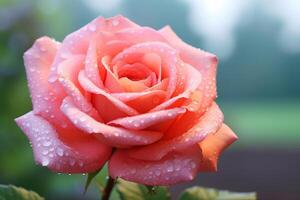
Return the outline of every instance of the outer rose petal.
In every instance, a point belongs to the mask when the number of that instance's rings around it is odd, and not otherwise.
[[[98,17],[80,29],[72,33],[66,37],[62,43],[62,47],[57,54],[53,65],[51,69],[52,72],[48,79],[53,83],[58,78],[56,74],[57,70],[57,66],[58,66],[60,62],[69,57],[76,54],[86,54],[89,44],[90,40],[100,31],[107,32],[114,32],[119,31],[124,29],[135,28],[140,27],[128,19],[120,15],[114,17],[106,19],[102,17]],[[91,81],[97,81],[95,78]],[[97,85],[97,82],[93,83]]]
[[[180,151],[188,147],[196,144],[203,140],[208,134],[212,134],[216,132],[220,127],[222,123],[223,119],[223,115],[219,108],[217,104],[213,104],[207,112],[198,121],[193,127],[189,129],[185,132],[181,133],[181,135],[170,139],[163,139],[153,144],[143,147],[136,148],[128,150],[128,153],[134,158],[145,160],[159,160],[172,151]]]
[[[227,125],[223,124],[219,131],[214,134],[209,135],[206,139],[199,143],[199,146],[202,152],[202,157],[199,171],[204,171],[208,172],[217,170],[217,162],[219,157],[223,150],[224,150],[231,144],[239,138],[234,134],[234,133]]]
[[[77,134],[76,129],[74,132],[74,128],[67,118],[60,112],[60,106],[62,100],[66,95],[62,88],[61,84],[56,84],[54,89],[49,83],[47,79],[49,74],[50,67],[53,61],[55,55],[60,45],[53,40],[47,37],[43,37],[35,41],[34,45],[24,54],[24,60],[26,72],[29,88],[31,94],[33,107],[33,112],[44,118],[56,127],[60,127],[68,130],[60,133],[66,137],[73,136],[80,139],[80,134]],[[61,91],[58,94],[57,90]]]
[[[86,113],[82,112],[77,108],[75,106],[71,99],[67,97],[63,102],[61,109],[64,113],[73,123],[77,127],[87,133],[93,133],[97,137],[104,140],[113,146],[120,147],[135,145],[145,145],[150,144],[158,140],[162,137],[162,133],[158,132],[150,131],[138,131],[128,130],[121,128],[110,126],[103,123],[97,121],[86,114]]]
[[[199,156],[201,153],[198,148],[191,147],[183,153],[173,153],[168,155],[162,159],[157,161],[147,161],[143,160],[135,159],[131,157],[123,150],[117,150],[113,155],[109,162],[109,175],[114,178],[120,177],[126,180],[147,185],[171,185],[184,182],[191,181],[197,174],[200,162],[201,157]]]
[[[89,112],[93,109],[91,104],[87,101],[85,96],[83,95],[84,93],[78,82],[78,75],[83,65],[84,56],[80,55],[76,55],[78,56],[73,56],[61,62],[58,68],[59,81],[68,95],[72,97],[75,103],[81,110],[85,112]]]
[[[210,106],[213,101],[216,97],[216,79],[217,57],[214,55],[195,48],[183,42],[173,31],[168,25],[159,31],[171,45],[179,51],[180,56],[183,61],[191,65],[200,71],[202,75],[202,81],[198,89],[203,93],[202,105],[201,105],[203,113],[207,107]]]
[[[111,148],[104,145],[101,142],[94,138],[84,139],[76,141],[73,141],[72,146],[69,146],[63,143],[58,137],[59,137],[55,129],[51,124],[41,117],[37,116],[31,112],[30,112],[16,119],[18,125],[25,133],[32,144],[35,159],[37,163],[47,167],[56,172],[71,173],[80,173],[93,172],[101,168],[108,159],[111,153]]]

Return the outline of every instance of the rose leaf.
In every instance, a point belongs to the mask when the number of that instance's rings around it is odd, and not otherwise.
[[[44,198],[40,196],[35,192],[33,191],[29,191],[21,187],[17,187],[12,185],[0,185],[0,200],[44,200]]]
[[[219,190],[211,188],[207,188],[195,186],[187,189],[180,195],[179,200],[256,200],[256,193],[254,192],[249,192],[245,193],[239,192],[233,192],[225,190]]]
[[[120,179],[118,179],[117,187],[117,191],[118,191],[120,195],[122,200],[168,200],[170,199],[170,195],[169,191],[167,187],[152,187],[146,186],[131,182]]]

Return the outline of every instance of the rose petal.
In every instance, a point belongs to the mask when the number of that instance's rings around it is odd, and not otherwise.
[[[162,137],[162,133],[151,131],[138,131],[128,130],[121,128],[110,126],[97,121],[86,114],[82,112],[77,108],[74,105],[71,99],[67,97],[63,102],[61,109],[64,114],[72,121],[75,126],[87,133],[91,133],[101,139],[103,139],[112,146],[121,147],[125,146],[138,145],[145,145],[150,144],[158,140]]]
[[[154,53],[148,53],[150,54],[145,54],[142,59],[142,62],[154,72],[156,73],[157,77],[157,81],[160,82],[161,80],[161,72],[162,68],[161,63],[161,58],[158,54]]]
[[[138,159],[147,160],[159,160],[163,158],[167,154],[172,151],[179,151],[183,149],[198,143],[204,139],[207,135],[215,133],[220,127],[223,121],[223,117],[222,113],[217,105],[213,104],[203,117],[199,118],[197,123],[187,130],[186,129],[186,124],[179,125],[181,124],[179,119],[177,129],[171,129],[167,131],[173,132],[176,137],[163,139],[153,144],[143,147],[128,150],[128,153],[133,157]],[[185,129],[187,131],[180,132]],[[176,133],[177,130],[180,134]]]
[[[178,116],[179,115],[184,113],[186,109],[182,108],[176,108],[168,110],[167,110],[149,113],[139,115],[130,117],[120,118],[112,121],[107,124],[119,125],[125,128],[135,130],[142,130],[154,125],[158,123],[162,123],[166,121],[172,120]]]
[[[126,104],[138,111],[140,113],[146,113],[153,108],[158,105],[165,101],[165,100],[167,96],[167,92],[159,90],[157,90],[149,93],[145,93],[145,95],[140,96],[137,98],[126,102]]]
[[[214,134],[207,136],[207,138],[199,143],[199,146],[202,152],[202,157],[200,166],[199,170],[202,171],[208,172],[213,171],[217,171],[217,162],[220,155],[225,149],[235,141],[239,138],[234,134],[234,133],[227,125],[223,124],[221,128]]]
[[[163,78],[167,77],[169,78],[168,87],[167,91],[168,93],[167,97],[169,98],[173,93],[176,88],[177,76],[177,66],[179,63],[178,56],[176,50],[172,48],[165,43],[159,42],[144,42],[146,43],[141,43],[134,45],[129,48],[126,49],[114,57],[113,61],[112,62],[113,64],[119,62],[117,61],[122,61],[126,63],[131,63],[134,61],[138,62],[140,58],[138,57],[141,57],[137,55],[147,55],[145,54],[160,52],[160,54],[162,62],[162,76]]]
[[[158,111],[166,109],[173,107],[175,107],[174,105],[180,104],[179,105],[184,103],[183,99],[184,100],[187,99],[191,96],[192,92],[190,91],[186,91],[182,93],[177,96],[174,97],[169,99],[166,101],[158,105],[149,111],[150,112]],[[181,103],[178,103],[179,102]]]
[[[126,41],[132,44],[132,45],[140,43],[151,42],[159,41],[160,42],[167,42],[167,41],[160,33],[153,29],[148,27],[139,27],[137,28],[130,28],[122,30],[119,31],[114,33],[114,38],[121,41]]]
[[[135,159],[129,156],[125,151],[121,150],[117,150],[113,155],[109,162],[109,175],[113,178],[119,177],[124,179],[130,181],[138,183],[145,185],[152,185],[156,186],[169,185],[190,181],[195,178],[197,174],[201,157],[199,155],[202,153],[196,148],[189,148],[183,153],[176,153],[170,154],[160,160],[154,161],[147,161],[143,160]]]
[[[92,105],[87,101],[85,96],[82,93],[84,92],[80,86],[78,82],[78,75],[80,70],[82,69],[84,57],[83,56],[79,56],[77,55],[63,61],[58,67],[59,82],[60,82],[64,89],[67,94],[72,97],[76,105],[83,111],[88,113],[88,112],[92,111]]]
[[[99,88],[95,85],[88,79],[83,71],[82,70],[79,74],[79,81],[81,85],[85,90],[94,94],[97,94],[112,103],[112,105],[118,108],[119,110],[128,115],[137,115],[138,113],[137,111],[132,108],[131,108],[118,99],[109,94],[103,90]],[[100,112],[101,117],[103,113],[104,112]],[[112,108],[112,106],[108,107],[111,108]]]
[[[48,82],[48,78],[50,67],[53,61],[55,55],[60,45],[52,39],[47,37],[43,37],[35,41],[34,45],[28,50],[24,53],[24,61],[28,83],[29,89],[31,94],[33,106],[33,113],[40,115],[48,121],[49,121],[56,126],[59,126],[65,128],[69,128],[69,125],[71,125],[65,116],[60,112],[59,108],[62,100],[66,95],[61,85],[57,83],[55,89]]]
[[[41,117],[40,117],[30,112],[16,119],[17,124],[26,134],[32,145],[36,162],[42,166],[46,166],[55,172],[72,173],[82,173],[93,172],[101,169],[105,162],[108,160],[111,153],[111,148],[103,144],[93,137],[83,138],[80,140],[74,140],[70,143],[66,144],[59,139],[59,135],[51,124]]]
[[[171,45],[175,48],[179,50],[179,53],[182,60],[187,63],[199,70],[202,75],[202,81],[199,89],[203,95],[202,103],[201,107],[203,113],[207,107],[209,107],[216,97],[216,80],[217,58],[215,55],[209,53],[193,47],[183,42],[173,31],[168,25],[159,31]]]
[[[126,102],[138,99],[143,96],[147,96],[152,95],[150,96],[154,95],[153,96],[161,92],[164,92],[160,90],[154,90],[152,91],[137,92],[133,92],[127,93],[128,92],[118,93],[112,93],[111,95],[115,97],[123,102],[127,103]]]
[[[97,49],[98,49],[97,45],[100,46],[103,42],[104,41],[99,41],[98,38],[99,37],[98,35],[94,37],[94,40],[91,40],[89,44],[89,48],[88,48],[85,60],[85,72],[88,78],[96,85],[101,88],[104,88],[104,78],[106,73],[104,69],[98,66],[98,60]]]
[[[73,55],[80,54],[86,54],[91,39],[97,34],[101,31],[104,32],[114,32],[126,29],[140,27],[128,19],[120,15],[114,17],[106,19],[102,17],[98,17],[83,27],[76,31],[68,35],[62,42],[62,46],[58,52],[53,65],[51,69],[52,73],[49,77],[49,81],[54,82],[58,79],[57,74],[56,74],[59,63]]]
[[[107,56],[103,57],[102,56],[101,62],[103,66],[106,71],[105,86],[110,92],[122,92],[124,91],[122,86],[119,81],[117,75],[116,75],[112,72],[110,67],[109,66],[110,58]]]

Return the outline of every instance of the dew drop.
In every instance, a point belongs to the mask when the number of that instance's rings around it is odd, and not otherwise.
[[[56,152],[58,156],[63,156],[64,153],[63,150],[64,149],[58,148],[57,147]]]
[[[88,27],[89,30],[93,32],[97,31],[96,30],[96,25],[94,24],[90,24]]]
[[[43,158],[42,162],[42,166],[46,166],[50,163],[49,162],[48,158]]]
[[[42,153],[44,155],[46,155],[50,152],[47,150],[43,150]]]
[[[73,159],[72,158],[69,162],[70,165],[73,166],[75,165],[76,161]]]
[[[173,172],[174,169],[172,165],[169,165],[167,168],[167,172]]]
[[[43,144],[44,147],[47,147],[51,145],[52,143],[49,141],[44,141]]]
[[[119,21],[117,20],[113,20],[112,23],[113,26],[118,26],[119,25]]]
[[[156,176],[160,176],[161,172],[158,170],[156,170],[155,173]]]

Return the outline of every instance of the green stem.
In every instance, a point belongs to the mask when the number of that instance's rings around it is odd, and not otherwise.
[[[109,176],[109,177],[106,184],[105,188],[103,192],[102,197],[101,199],[104,200],[109,200],[111,193],[115,184],[115,180]]]

